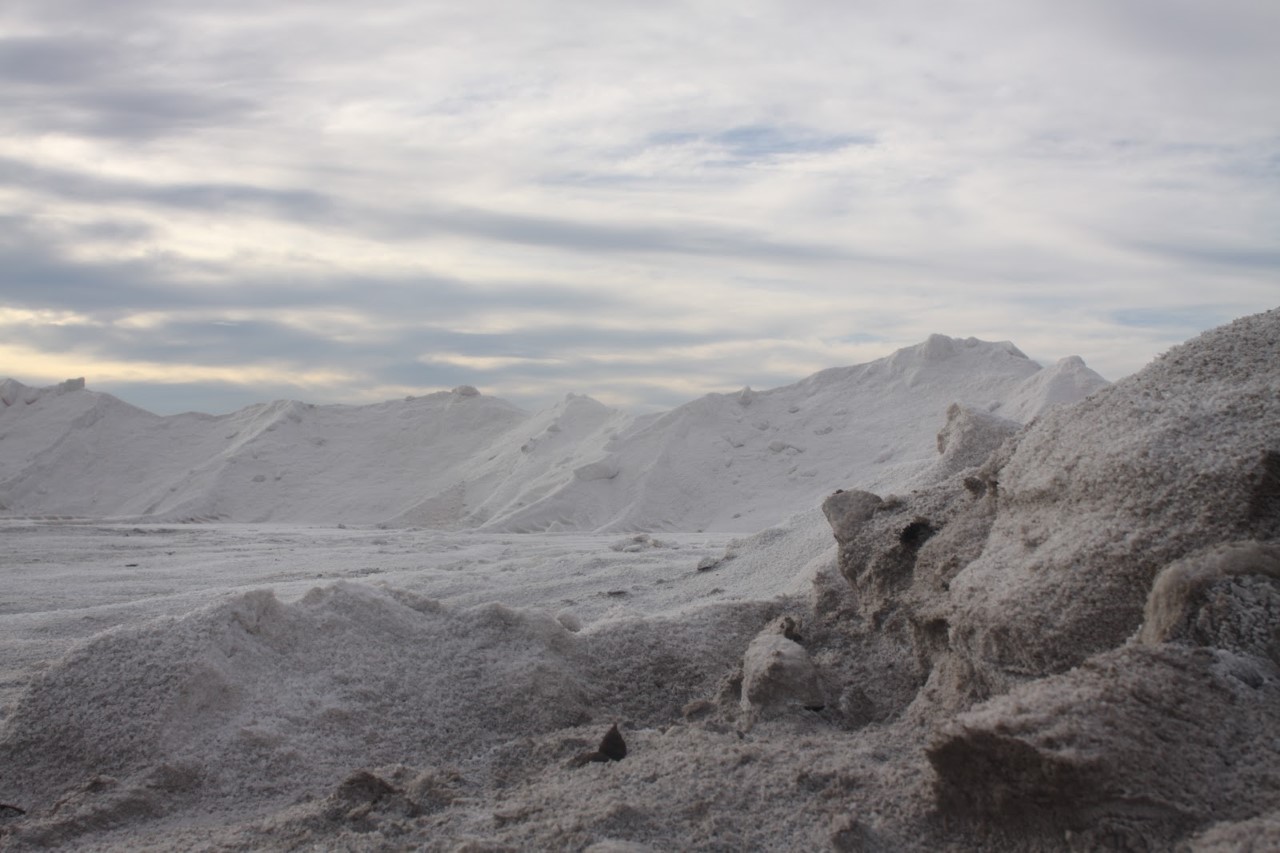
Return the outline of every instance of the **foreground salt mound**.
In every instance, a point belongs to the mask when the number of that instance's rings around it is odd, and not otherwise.
[[[108,631],[71,652],[22,696],[0,738],[0,802],[22,802],[29,812],[50,816],[22,837],[27,843],[50,844],[194,806],[258,815],[267,805],[290,804],[299,793],[335,786],[355,768],[389,763],[426,767],[457,763],[516,739],[581,724],[603,713],[644,725],[678,716],[687,693],[708,692],[754,631],[776,611],[776,605],[755,603],[707,608],[693,626],[659,620],[619,620],[594,633],[573,634],[551,615],[491,605],[456,610],[404,591],[343,583],[315,590],[294,604],[281,603],[269,590],[252,591],[183,617]],[[485,771],[502,776],[501,760]]]
[[[290,401],[256,405],[220,418],[204,415],[154,416],[106,395],[84,390],[82,380],[38,392],[7,379],[0,397],[20,404],[0,406],[0,511],[11,515],[265,522],[362,523],[511,532],[694,530],[751,531],[777,523],[801,507],[813,506],[839,482],[855,481],[875,488],[922,475],[933,462],[934,432],[952,403],[1024,421],[1053,405],[1074,401],[1107,384],[1075,358],[1042,369],[1011,345],[937,336],[870,364],[824,371],[796,384],[768,391],[708,395],[664,414],[636,418],[576,394],[535,415],[467,388],[370,406],[316,406]]]
[[[161,418],[126,404],[110,395],[85,391],[40,398],[34,405],[0,411],[7,464],[24,463],[0,482],[0,504],[11,513],[90,517],[144,517],[159,520],[231,519],[240,521],[382,519],[418,496],[421,482],[443,476],[456,464],[473,456],[526,415],[517,408],[497,399],[452,392],[365,407],[308,405],[290,400],[253,406],[221,418],[193,413]]]
[[[495,605],[457,613],[409,594],[344,584],[314,592],[294,605],[281,604],[268,590],[251,592],[179,620],[170,619],[107,633],[71,654],[20,701],[0,746],[6,768],[23,768],[23,780],[6,773],[5,785],[21,787],[23,801],[44,806],[79,782],[99,775],[146,786],[158,773],[184,790],[212,790],[233,801],[268,797],[365,761],[432,760],[443,750],[463,752],[490,745],[523,730],[553,728],[582,720],[587,692],[575,676],[581,667],[574,637],[548,616],[523,614]]]
[[[936,794],[943,809],[1000,825],[1029,827],[1044,834],[1090,826],[1083,843],[1115,849],[1145,849],[1144,845],[1166,846],[1199,830],[1217,825],[1207,836],[1274,811],[1280,803],[1280,617],[1280,545],[1250,541],[1211,546],[1174,563],[1161,573],[1148,599],[1145,620],[1136,641],[1092,657],[1066,673],[1023,684],[943,724],[934,733],[928,756],[937,773]],[[1204,839],[1194,849],[1241,849],[1228,842]]]
[[[998,668],[1015,672],[1058,671],[1123,640],[1137,628],[1153,578],[1163,566],[1202,547],[1238,539],[1270,539],[1280,535],[1280,335],[1280,312],[1270,312],[1211,331],[1163,356],[1146,369],[1071,408],[1051,411],[1020,440],[1008,460],[996,459],[984,473],[996,514],[982,554],[950,583],[957,610],[952,622],[966,651]]]
[[[1238,321],[1179,346],[1138,374],[1072,407],[1054,410],[1006,442],[983,464],[905,498],[848,491],[830,497],[824,506],[840,545],[840,568],[859,595],[859,613],[879,628],[868,642],[898,650],[900,662],[915,666],[924,686],[897,692],[900,711],[932,730],[929,749],[939,807],[955,817],[976,821],[996,840],[1047,839],[1074,832],[1081,849],[1161,849],[1213,823],[1249,820],[1280,806],[1280,553],[1280,314],[1280,309]]]

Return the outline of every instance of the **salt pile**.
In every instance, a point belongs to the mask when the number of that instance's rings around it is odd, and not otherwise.
[[[597,404],[572,400],[544,416],[516,414],[485,475],[462,482],[456,511],[430,510],[459,525],[499,487],[487,520],[601,530],[611,559],[682,553],[657,532],[620,535],[628,518],[662,519],[645,499],[683,481],[632,479],[625,508],[606,493],[643,459],[705,474],[714,436],[734,436],[711,462],[798,442],[803,430],[770,428],[793,416],[811,433],[850,398],[876,411],[856,418],[864,443],[845,433],[853,474],[814,507],[685,568],[671,583],[761,584],[762,596],[584,622],[540,607],[445,604],[394,585],[327,584],[292,601],[263,590],[241,591],[193,612],[119,627],[79,645],[32,679],[0,730],[0,800],[28,812],[0,818],[6,850],[65,844],[104,849],[432,849],[1236,850],[1280,847],[1280,309],[1217,329],[1171,351],[1138,374],[1018,427],[1034,401],[1068,393],[1082,365],[1060,362],[1057,381],[1003,346],[935,339],[876,364],[826,373],[778,391],[705,398],[666,415],[627,423]],[[520,463],[570,431],[590,448],[563,466]],[[969,353],[987,363],[992,376],[957,382],[948,401],[944,365]],[[616,722],[627,745],[622,761],[576,763]],[[750,504],[729,499],[689,523],[700,527],[748,517]],[[763,468],[786,495],[806,493],[783,469]],[[884,409],[931,419],[891,432]],[[835,556],[808,537],[819,520],[839,546]],[[735,495],[722,477],[693,496]],[[34,479],[5,494],[34,502]],[[50,395],[59,406],[87,391]],[[573,472],[598,461],[599,478]]]
[[[512,532],[702,530],[753,532],[812,506],[840,482],[896,483],[932,464],[933,438],[949,404],[959,402],[1023,421],[1066,399],[1079,399],[1106,383],[1076,358],[1043,369],[1009,344],[935,337],[867,365],[829,370],[782,389],[708,395],[665,414],[635,418],[574,394],[552,408],[532,415],[469,387],[372,406],[316,406],[288,401],[259,405],[220,418],[204,415],[154,416],[105,394],[63,387],[39,391],[6,379],[0,409],[0,512],[21,516],[108,517],[161,521],[356,523]]]

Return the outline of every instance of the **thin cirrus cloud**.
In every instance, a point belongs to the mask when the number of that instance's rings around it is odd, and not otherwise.
[[[468,384],[534,407],[572,390],[638,408],[674,405],[694,394],[785,383],[822,368],[872,359],[936,333],[1010,340],[1041,361],[1077,353],[1111,379],[1131,372],[1171,344],[1232,317],[1274,306],[1280,293],[1280,137],[1275,108],[1280,67],[1280,7],[1260,0],[1033,3],[749,3],[389,2],[353,17],[348,3],[322,2],[291,8],[244,2],[17,0],[0,13],[0,374],[42,384],[75,375],[155,411],[222,410],[278,396],[356,403]]]

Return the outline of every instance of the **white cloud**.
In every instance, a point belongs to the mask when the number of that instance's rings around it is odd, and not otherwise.
[[[0,327],[49,326],[60,327],[97,325],[91,317],[71,311],[57,310],[34,310],[11,308],[0,305]]]
[[[196,363],[168,363],[139,360],[115,361],[87,354],[43,352],[22,346],[0,343],[0,363],[23,364],[25,381],[51,384],[72,376],[82,376],[91,371],[93,383],[100,385],[134,382],[173,384],[206,383],[220,385],[251,386],[257,384],[289,387],[308,390],[322,389],[335,385],[351,385],[360,383],[361,377],[350,372],[309,369],[302,365],[285,362],[265,362],[247,365],[215,366]]]
[[[538,358],[511,356],[471,356],[455,353],[434,353],[429,355],[419,356],[417,360],[424,364],[464,368],[470,370],[485,372],[500,371],[516,367],[539,366],[556,366],[564,363],[564,359]]]

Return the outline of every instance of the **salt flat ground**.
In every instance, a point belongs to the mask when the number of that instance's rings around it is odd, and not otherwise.
[[[544,610],[585,628],[617,618],[674,613],[714,602],[777,595],[796,582],[797,564],[778,560],[765,578],[759,571],[698,570],[698,564],[719,559],[739,540],[727,533],[664,533],[657,537],[578,534],[479,534],[400,529],[234,524],[165,525],[7,519],[0,524],[0,720],[29,680],[77,642],[107,629],[163,616],[177,616],[255,588],[271,588],[282,601],[295,601],[312,588],[343,580],[398,587],[460,607],[494,602]],[[811,552],[830,546],[830,533],[804,526]]]

